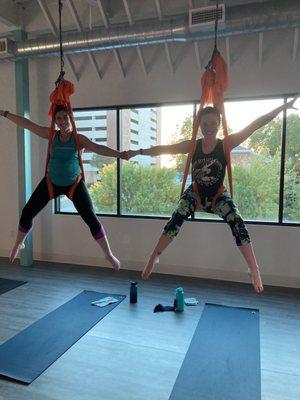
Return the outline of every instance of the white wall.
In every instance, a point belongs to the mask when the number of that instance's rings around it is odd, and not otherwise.
[[[175,67],[173,76],[169,71],[165,54],[162,47],[142,48],[149,72],[145,78],[134,49],[122,50],[121,56],[126,67],[126,79],[123,79],[111,53],[104,52],[96,55],[100,68],[104,70],[104,79],[100,82],[85,55],[72,56],[77,69],[81,74],[80,82],[76,84],[76,92],[73,99],[73,107],[105,106],[120,104],[142,104],[154,102],[169,102],[199,99],[201,71],[197,70],[193,45],[170,45]],[[300,92],[300,57],[293,63],[291,59],[293,31],[266,33],[264,37],[264,56],[262,68],[258,68],[258,36],[253,34],[243,38],[236,37],[231,39],[231,58],[229,98],[271,95]],[[167,272],[241,281],[247,280],[245,265],[226,225],[217,223],[186,222],[177,239],[161,257],[160,271]],[[106,266],[100,251],[78,216],[52,215],[51,204],[36,219],[34,231],[34,259],[93,265]],[[259,226],[249,224],[249,229],[255,246],[265,283],[300,287],[299,251],[300,227]],[[141,270],[166,221],[140,219],[101,217],[113,249],[128,268]],[[16,230],[17,218],[17,171],[16,136],[14,127],[1,118],[0,177],[4,183],[0,198],[1,215],[0,232],[0,255],[7,256],[12,243],[11,232]],[[31,118],[41,123],[47,123],[48,97],[59,71],[59,59],[36,59],[30,62],[30,82]],[[1,78],[0,108],[15,109],[14,88],[14,70],[11,64],[1,64]],[[40,139],[32,138],[33,158],[33,186],[43,177],[46,144]],[[213,42],[200,42],[199,46],[204,65],[208,61]],[[67,78],[74,81],[71,73],[67,70]],[[220,50],[224,50],[224,41],[220,40]]]

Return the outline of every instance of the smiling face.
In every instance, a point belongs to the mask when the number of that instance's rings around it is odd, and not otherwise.
[[[208,113],[202,116],[200,121],[200,125],[203,136],[206,137],[216,136],[218,132],[220,123],[218,117],[215,113],[211,112],[213,113]]]
[[[63,110],[59,111],[55,114],[55,122],[59,129],[63,131],[65,131],[69,129],[70,125],[70,120],[67,111]]]

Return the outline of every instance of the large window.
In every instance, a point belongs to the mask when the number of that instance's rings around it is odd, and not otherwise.
[[[250,138],[232,151],[232,158],[234,189],[234,199],[245,220],[266,223],[299,224],[300,218],[300,111],[289,109],[286,113],[282,112],[268,124],[254,133]],[[179,199],[183,171],[186,159],[185,155],[166,155],[155,157],[139,155],[127,161],[105,157],[86,152],[83,156],[87,185],[97,213],[121,216],[140,216],[168,218]],[[78,131],[97,143],[121,150],[147,148],[159,145],[168,145],[191,137],[193,118],[198,105],[194,103],[180,105],[140,106],[132,108],[117,107],[113,109],[76,110],[75,114]],[[238,132],[255,119],[287,101],[287,97],[273,99],[232,101],[225,104],[229,133]],[[62,196],[57,203],[56,211],[68,213],[76,212],[71,202]],[[215,220],[220,219],[212,214],[196,213],[196,219]],[[192,182],[188,175],[187,186]],[[296,106],[300,107],[299,99]]]

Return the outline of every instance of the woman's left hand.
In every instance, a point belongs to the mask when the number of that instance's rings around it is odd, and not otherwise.
[[[295,108],[294,105],[294,104],[298,98],[298,95],[296,95],[293,99],[289,101],[284,105],[284,109],[293,109],[297,110],[296,106]]]

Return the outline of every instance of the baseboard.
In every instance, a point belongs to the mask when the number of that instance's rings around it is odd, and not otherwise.
[[[156,269],[158,273],[182,276],[220,280],[247,283],[249,283],[249,277],[246,272],[246,270],[240,272],[221,269],[189,266],[159,264]],[[88,257],[84,256],[64,255],[52,253],[34,253],[34,260],[51,262],[103,267],[110,267],[109,263],[104,258]],[[262,274],[262,278],[265,285],[269,285],[283,287],[300,288],[300,277],[292,277],[266,274]],[[122,268],[127,270],[142,271],[145,261],[141,261],[123,260],[122,264]],[[7,260],[7,251],[0,249],[0,257],[5,257]]]

